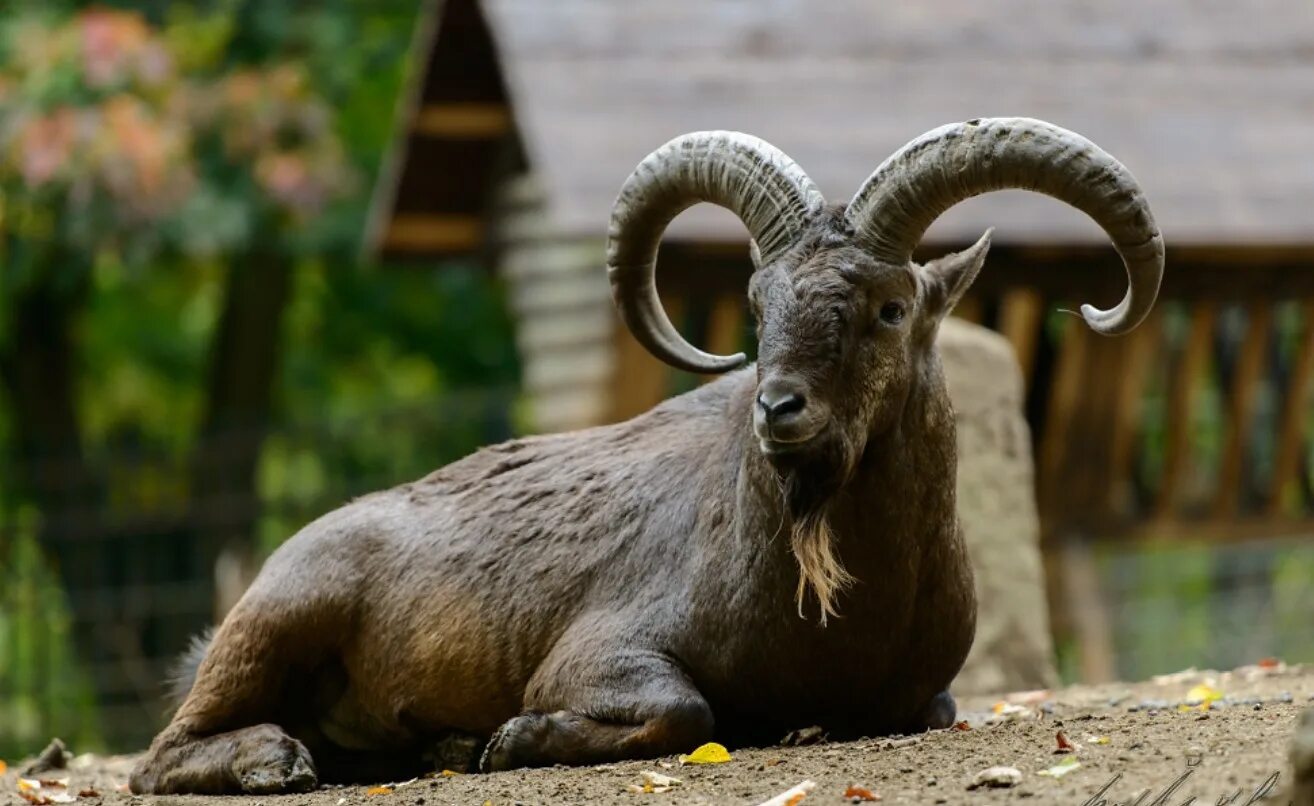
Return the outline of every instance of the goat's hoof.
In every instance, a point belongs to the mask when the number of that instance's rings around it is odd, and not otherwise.
[[[955,700],[948,691],[942,691],[930,700],[923,713],[922,721],[928,729],[945,729],[950,727],[954,724],[957,712]]]
[[[304,792],[315,788],[319,784],[311,755],[302,743],[284,734],[277,736],[264,736],[257,742],[254,737],[243,740],[233,764],[233,770],[244,794],[263,795]]]
[[[535,765],[530,757],[534,749],[540,745],[545,727],[546,718],[543,714],[527,713],[508,720],[495,731],[485,747],[479,761],[479,770],[483,773],[502,771]]]

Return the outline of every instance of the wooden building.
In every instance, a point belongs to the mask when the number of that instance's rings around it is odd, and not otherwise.
[[[1299,2],[1234,3],[1016,0],[992,4],[942,0],[913,3],[687,0],[647,3],[604,0],[448,0],[432,4],[414,50],[415,76],[371,224],[370,248],[388,261],[474,255],[505,277],[518,324],[525,389],[537,429],[561,429],[627,417],[697,380],[666,370],[634,344],[612,313],[603,267],[603,239],[613,196],[636,162],[670,137],[694,129],[739,129],[763,137],[796,158],[831,200],[845,200],[884,157],[926,128],[975,116],[1024,115],[1043,118],[1085,134],[1125,162],[1142,181],[1170,246],[1161,304],[1149,322],[1126,339],[1099,339],[1057,310],[1077,302],[1112,303],[1125,285],[1118,259],[1095,224],[1053,200],[1020,193],[995,194],[960,205],[933,226],[923,246],[929,254],[971,243],[987,225],[998,226],[991,260],[958,314],[996,328],[1011,341],[1024,367],[1046,533],[1083,536],[1270,536],[1312,530],[1310,385],[1314,367],[1314,107],[1314,16]],[[742,297],[749,270],[743,229],[732,216],[704,205],[675,220],[659,260],[658,281],[669,311],[693,342],[722,353],[751,346]]]

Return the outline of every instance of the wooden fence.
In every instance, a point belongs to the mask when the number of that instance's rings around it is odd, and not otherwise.
[[[1082,301],[1111,306],[1123,292],[1126,277],[1115,253],[1109,248],[995,248],[976,285],[954,314],[997,330],[1013,344],[1025,376],[1053,625],[1057,642],[1078,646],[1080,677],[1093,681],[1115,675],[1112,630],[1092,548],[1149,541],[1227,543],[1314,534],[1314,399],[1314,251],[1291,249],[1189,249],[1170,252],[1158,305],[1145,324],[1127,336],[1108,339],[1094,334],[1072,313]],[[693,342],[719,354],[755,348],[744,296],[749,270],[741,247],[672,246],[662,250],[659,286],[671,317]],[[706,380],[664,368],[623,332],[619,332],[613,417],[635,415],[672,393]]]
[[[1106,338],[1090,332],[1073,312],[1084,301],[1111,305],[1122,293],[1125,275],[1112,249],[1043,249],[997,248],[973,290],[954,314],[997,330],[1013,344],[1028,385],[1028,421],[1033,431],[1040,506],[1046,539],[1074,536],[1101,540],[1145,537],[1241,540],[1314,529],[1314,496],[1310,468],[1314,422],[1310,393],[1314,366],[1314,252],[1194,250],[1170,254],[1159,303],[1147,322],[1126,337]],[[670,315],[694,342],[721,353],[754,349],[744,296],[748,269],[739,249],[666,249],[659,282]],[[621,332],[613,416],[637,414],[673,392],[704,380],[664,368]]]

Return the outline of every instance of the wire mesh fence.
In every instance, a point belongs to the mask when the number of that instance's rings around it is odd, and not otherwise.
[[[122,750],[143,747],[165,717],[164,684],[174,657],[236,597],[261,558],[307,522],[358,495],[414,479],[479,447],[511,437],[516,394],[504,388],[453,393],[426,405],[378,411],[367,417],[282,424],[265,430],[254,485],[223,485],[224,472],[209,467],[204,476],[212,485],[193,489],[195,456],[103,453],[94,460],[99,474],[108,478],[94,497],[65,495],[59,512],[44,512],[7,494],[0,516],[0,757],[35,752],[54,734],[83,748]],[[235,546],[246,556],[245,567],[233,569],[227,559]],[[223,443],[206,452],[204,461],[224,463]],[[246,534],[233,535],[235,525],[244,525]],[[248,439],[249,434],[233,433],[232,440]]]

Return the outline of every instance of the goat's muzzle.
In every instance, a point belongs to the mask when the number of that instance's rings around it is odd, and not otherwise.
[[[787,376],[771,375],[758,386],[753,412],[753,425],[763,453],[769,456],[777,456],[795,452],[803,448],[818,435],[825,425],[824,407],[811,400],[805,385],[798,380]]]

